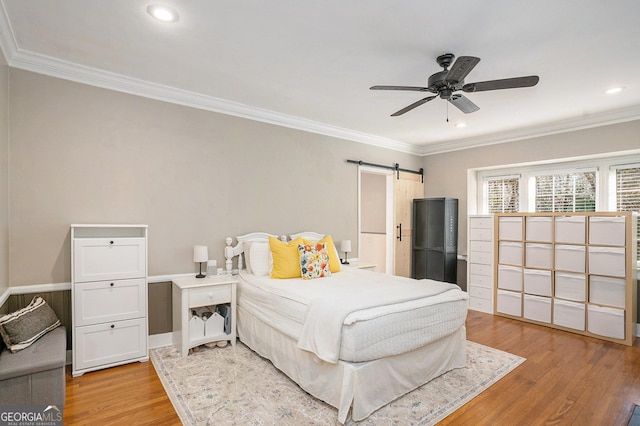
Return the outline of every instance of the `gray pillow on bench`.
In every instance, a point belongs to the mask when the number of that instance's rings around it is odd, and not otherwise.
[[[14,353],[29,346],[49,331],[59,326],[60,322],[52,308],[41,297],[37,296],[26,307],[6,315],[0,317],[0,334],[5,344],[10,351]]]

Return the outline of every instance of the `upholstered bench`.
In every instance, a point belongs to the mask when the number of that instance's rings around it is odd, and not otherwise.
[[[0,400],[3,405],[56,405],[60,410],[64,406],[65,396],[66,331],[63,325],[48,332],[28,347],[15,353],[4,348],[0,354]]]

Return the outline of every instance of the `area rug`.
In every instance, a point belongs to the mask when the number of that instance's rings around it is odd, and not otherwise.
[[[339,425],[336,409],[308,394],[266,360],[239,342],[235,347],[228,346],[224,348],[203,348],[183,359],[172,346],[151,349],[151,360],[180,418],[185,425],[231,424],[244,425]],[[471,342],[467,342],[467,364],[465,368],[453,370],[439,377],[383,407],[361,422],[347,421],[347,425],[378,425],[385,424],[408,425],[433,425],[453,412],[521,364],[525,359],[512,354]]]

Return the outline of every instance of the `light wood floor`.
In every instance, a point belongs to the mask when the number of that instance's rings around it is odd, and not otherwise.
[[[497,383],[444,420],[441,424],[447,425],[626,425],[635,404],[640,404],[640,340],[632,348],[573,334],[469,310],[467,322],[467,336],[469,340],[525,357],[527,361]],[[166,425],[179,424],[179,419],[166,395],[151,362],[127,365],[90,373],[73,379],[67,371],[67,393],[64,417],[64,425]]]

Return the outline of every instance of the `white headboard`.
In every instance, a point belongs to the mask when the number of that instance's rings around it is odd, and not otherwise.
[[[225,240],[226,246],[224,250],[225,260],[225,268],[228,274],[232,273],[233,258],[238,255],[238,268],[239,270],[243,268],[243,255],[244,247],[243,242],[268,242],[270,237],[279,238],[277,235],[264,232],[255,232],[236,237],[237,243],[235,246],[231,246],[233,241],[231,237],[227,237]],[[281,236],[281,240],[286,240],[286,236]]]
[[[295,234],[291,234],[290,236],[291,240],[293,240],[299,237],[301,237],[312,242],[316,242],[323,238],[326,235],[310,231],[306,231]]]
[[[230,236],[225,239],[226,246],[224,250],[225,260],[225,268],[228,274],[232,273],[233,258],[238,256],[238,270],[243,269],[244,265],[243,256],[244,247],[243,242],[268,242],[270,237],[278,238],[283,241],[287,241],[287,236],[284,235],[279,238],[277,235],[264,232],[255,232],[235,237],[238,243],[234,246],[232,246],[233,240]],[[290,239],[293,240],[299,237],[314,242],[318,241],[326,235],[311,231],[305,231],[298,233],[289,235]]]

